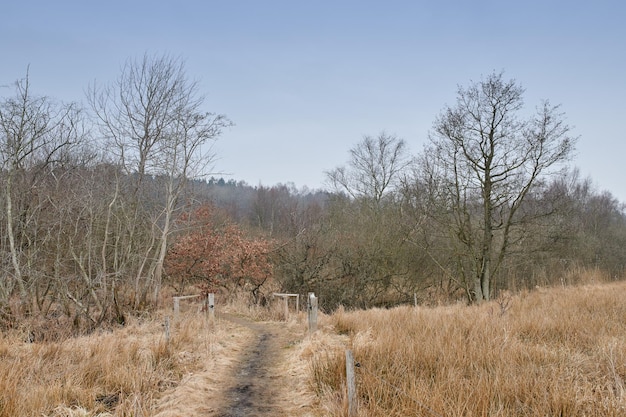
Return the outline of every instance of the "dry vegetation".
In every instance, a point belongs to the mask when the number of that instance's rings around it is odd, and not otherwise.
[[[192,314],[172,323],[169,344],[165,340],[164,317],[156,317],[149,319],[131,318],[126,326],[95,334],[52,342],[29,342],[24,340],[24,332],[16,331],[0,336],[0,417],[29,416],[153,416],[159,408],[159,399],[195,372],[206,367],[207,360],[216,359],[227,346],[240,344],[246,336],[244,332],[235,332],[228,325],[212,326],[203,315]]]
[[[250,328],[219,318],[212,322],[200,309],[200,303],[194,300],[181,303],[181,314],[175,321],[170,308],[150,317],[129,317],[125,326],[104,330],[88,335],[73,337],[70,331],[53,325],[47,329],[37,322],[37,341],[28,341],[33,325],[26,325],[0,334],[0,417],[30,416],[71,417],[104,417],[123,416],[188,417],[218,415],[223,404],[224,390],[230,388],[246,351],[258,341],[258,334]],[[273,303],[270,309],[252,308],[238,299],[220,305],[220,310],[264,321],[264,325],[280,330],[282,362],[277,366],[272,381],[282,381],[277,391],[285,392],[272,400],[289,415],[308,415],[315,398],[308,384],[306,359],[300,355],[305,324],[304,314],[292,317],[288,323],[267,322],[281,319],[282,303]],[[169,344],[165,339],[165,314],[170,316],[171,326]]]
[[[285,362],[279,370],[290,378],[284,386],[285,398],[275,399],[306,415],[345,416],[347,412],[345,389],[345,348],[351,348],[359,365],[356,370],[360,416],[626,416],[626,293],[626,282],[536,290],[515,295],[504,295],[494,301],[476,306],[400,307],[387,310],[347,311],[341,309],[329,316],[321,315],[319,331],[283,350]],[[181,416],[211,415],[219,410],[208,408],[206,398],[219,398],[243,348],[256,340],[253,333],[226,321],[210,324],[202,314],[184,314],[172,326],[170,343],[165,344],[163,318],[129,318],[126,326],[86,336],[31,343],[24,340],[25,332],[13,331],[0,336],[0,417],[17,416]],[[282,329],[302,337],[305,317],[303,313]],[[255,315],[259,320],[278,319],[278,310],[267,312],[240,309],[240,313]]]
[[[495,301],[476,306],[459,305],[433,308],[400,307],[389,310],[339,311],[327,319],[336,333],[344,335],[346,346],[351,348],[360,367],[356,369],[360,416],[624,416],[626,410],[626,283],[616,283],[565,288],[539,289],[514,296],[506,295]],[[320,337],[316,349],[311,352],[315,388],[319,394],[326,397],[327,413],[331,415],[346,415],[344,377],[345,361],[344,346],[326,336]]]

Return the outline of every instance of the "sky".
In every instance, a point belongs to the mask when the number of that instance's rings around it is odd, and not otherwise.
[[[444,107],[455,103],[457,89],[500,70],[526,88],[525,105],[530,112],[545,99],[560,105],[578,141],[576,155],[570,164],[591,179],[599,191],[606,190],[626,203],[624,164],[626,151],[626,1],[541,0],[405,1],[196,0],[18,1],[0,0],[0,95],[6,95],[12,91],[4,87],[25,76],[28,67],[32,91],[61,100],[85,102],[85,91],[90,83],[107,84],[116,80],[125,61],[145,55],[169,55],[183,59],[188,77],[199,82],[200,92],[206,96],[206,111],[227,115],[235,124],[224,132],[215,147],[217,159],[213,170],[217,175],[254,185],[292,184],[298,188],[326,188],[326,172],[347,163],[349,151],[367,135],[375,136],[384,131],[405,140],[414,156],[422,151],[434,121]]]

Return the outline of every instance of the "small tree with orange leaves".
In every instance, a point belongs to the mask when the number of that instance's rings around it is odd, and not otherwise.
[[[248,238],[239,227],[226,219],[220,218],[219,213],[211,206],[205,203],[183,219],[187,223],[186,232],[175,240],[166,257],[166,272],[173,284],[181,291],[186,285],[194,284],[200,287],[203,292],[214,292],[222,290],[229,294],[241,291],[250,291],[256,304],[260,301],[262,288],[272,276],[273,266],[269,258],[272,243],[264,238]]]

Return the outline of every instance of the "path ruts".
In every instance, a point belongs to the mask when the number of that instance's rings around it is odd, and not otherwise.
[[[280,373],[279,365],[285,348],[291,343],[288,332],[280,328],[280,324],[253,322],[243,318],[226,314],[222,314],[221,319],[228,320],[253,331],[255,336],[251,345],[247,346],[243,353],[238,367],[235,371],[234,383],[224,391],[224,404],[216,416],[220,417],[287,416],[281,406],[281,398],[284,394],[284,378]]]

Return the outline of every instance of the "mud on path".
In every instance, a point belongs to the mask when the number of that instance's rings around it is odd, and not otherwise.
[[[205,339],[204,347],[195,352],[202,364],[202,368],[186,375],[180,383],[161,398],[155,417],[216,417],[315,416],[316,398],[308,381],[308,365],[302,351],[307,349],[305,324],[295,320],[288,322],[257,322],[238,316],[222,313],[217,316],[216,324],[211,331],[198,337]]]
[[[222,319],[227,320],[252,331],[254,336],[250,345],[246,347],[238,362],[231,386],[224,391],[224,402],[216,417],[271,416],[289,416],[291,411],[285,407],[287,398],[292,396],[294,392],[286,392],[286,388],[290,386],[288,375],[284,375],[286,362],[285,352],[299,342],[294,337],[302,338],[279,323],[264,323],[254,322],[233,315],[223,315]]]

